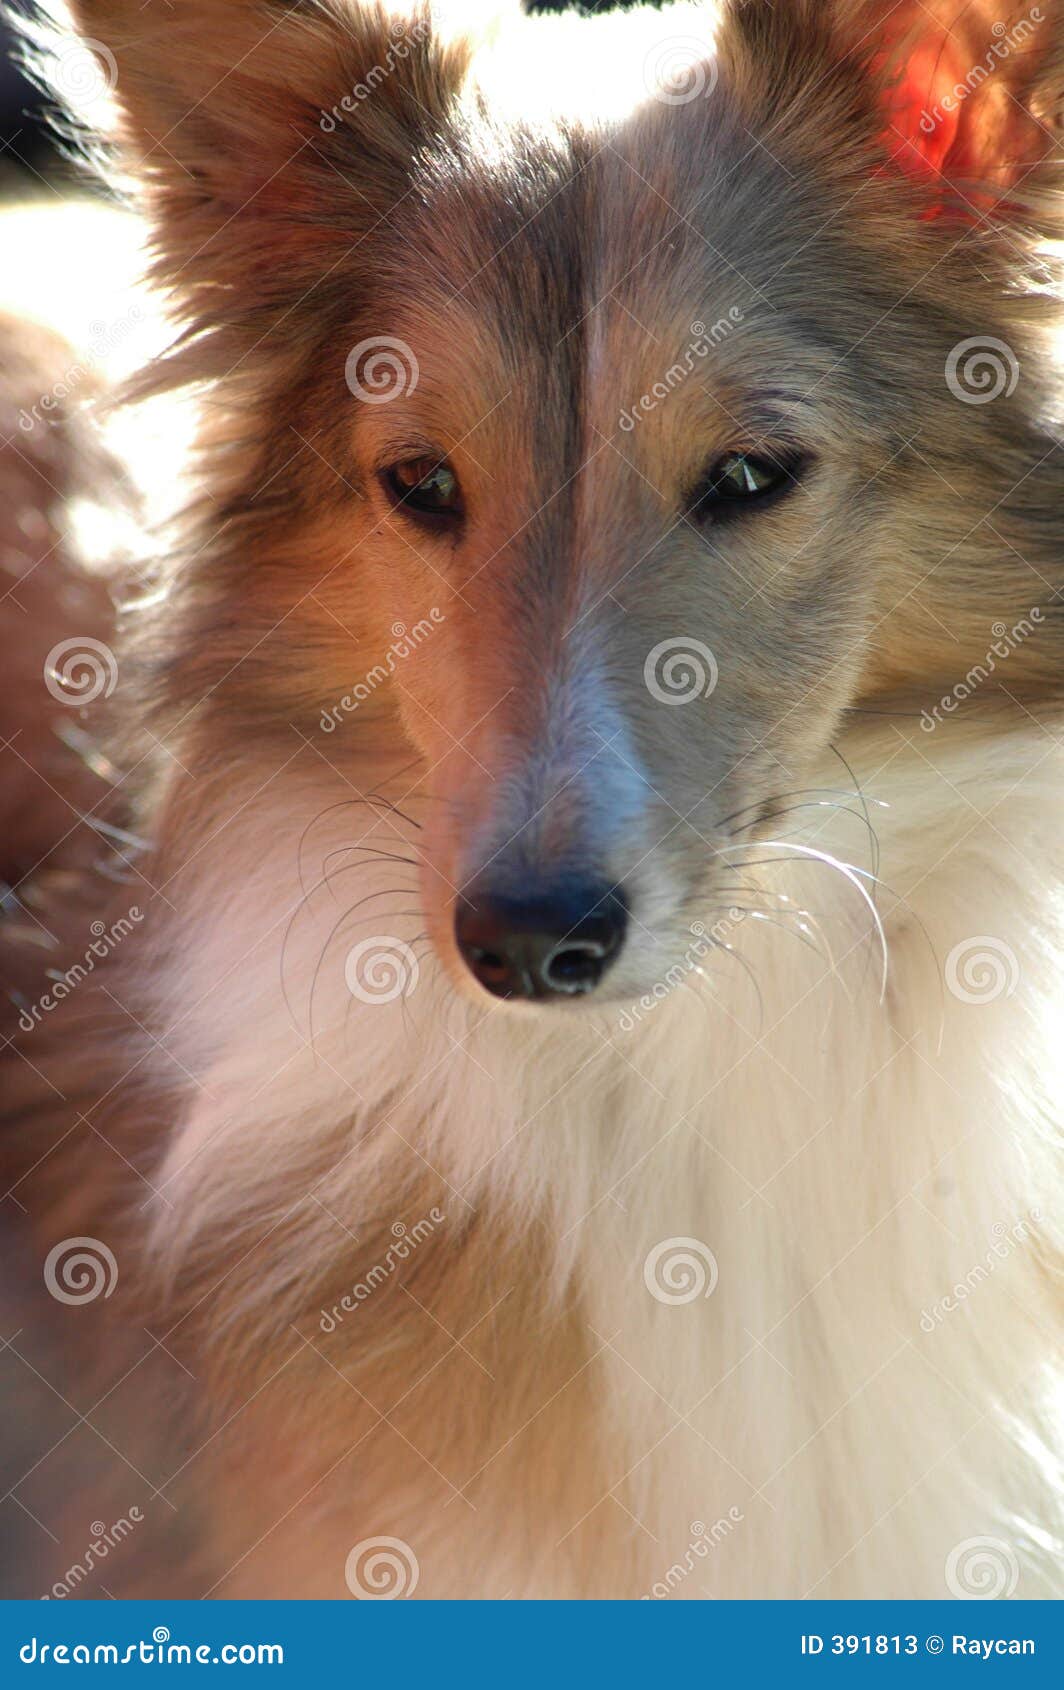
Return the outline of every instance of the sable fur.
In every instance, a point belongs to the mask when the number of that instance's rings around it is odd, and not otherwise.
[[[419,30],[409,53],[331,132],[320,120],[389,53],[391,8],[180,4],[173,14],[81,0],[78,22],[118,63],[115,166],[138,195],[181,337],[138,391],[205,387],[196,500],[158,563],[166,599],[130,620],[124,683],[164,754],[127,718],[125,749],[149,920],[106,977],[25,1040],[31,1068],[12,1058],[12,1160],[44,1241],[83,1231],[111,1239],[148,1302],[72,1312],[163,1339],[196,1378],[179,1384],[200,1424],[189,1455],[143,1458],[196,1507],[200,1594],[344,1596],[344,1557],[360,1539],[393,1534],[417,1554],[423,1596],[641,1596],[682,1560],[694,1523],[741,1516],[677,1592],[690,1596],[942,1596],[956,1546],[993,1535],[1017,1558],[1020,1595],[1059,1594],[1058,1321],[1060,672],[1058,383],[1059,7],[962,115],[964,173],[930,174],[898,145],[894,91],[916,44],[976,58],[992,22],[987,7],[738,3],[594,20],[523,20]],[[552,1015],[492,1004],[464,979],[451,936],[455,897],[481,872],[518,889],[546,865],[588,864],[631,887],[640,925],[600,1001]],[[816,459],[807,484],[754,522],[700,536],[681,516],[707,459],[769,437]],[[450,456],[471,496],[462,540],[425,539],[380,505],[375,470],[419,441]],[[647,651],[678,632],[711,644],[721,667],[713,694],[679,710],[653,704],[642,679]],[[344,957],[358,937],[401,937],[422,971],[410,1000],[364,1006],[345,988]],[[347,351],[375,333],[415,348],[417,390],[386,405],[357,405],[343,378]],[[1006,341],[1022,371],[1014,393],[963,406],[941,376],[952,347],[975,333]],[[649,1295],[642,1266],[664,1238],[704,1240],[720,1268],[712,1296],[673,1308]],[[713,96],[670,106],[647,96],[644,63],[661,40],[697,34],[715,58]],[[692,330],[736,306],[742,326],[627,436],[616,419],[670,367]],[[1038,627],[1010,653],[1005,679],[927,735],[919,715],[1035,607]],[[1014,991],[977,1006],[946,989],[947,958],[982,934],[1018,957]],[[395,679],[327,736],[321,714],[433,607],[443,620]],[[1020,1219],[1029,1235],[961,1312],[922,1330],[922,1314]],[[435,1209],[446,1218],[331,1332],[320,1316]],[[682,956],[696,921],[728,938],[629,1031],[621,1018]],[[142,1586],[166,1594],[192,1565],[164,1519],[138,1563]],[[577,86],[538,99],[567,57]]]

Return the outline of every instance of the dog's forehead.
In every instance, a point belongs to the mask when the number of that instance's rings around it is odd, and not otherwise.
[[[390,220],[397,233],[395,278],[422,303],[419,318],[442,337],[463,318],[475,325],[475,344],[507,380],[571,379],[573,360],[593,361],[597,386],[631,387],[634,358],[649,372],[662,357],[668,365],[692,336],[692,325],[758,309],[766,324],[797,303],[790,265],[800,257],[803,284],[819,270],[823,280],[803,288],[801,312],[831,333],[831,284],[843,261],[834,249],[838,241],[816,182],[800,176],[728,113],[726,89],[716,89],[712,111],[647,106],[608,130],[582,129],[577,123],[534,130],[515,127],[471,128],[422,160],[411,194]],[[604,357],[599,344],[605,336],[613,349]]]
[[[416,404],[433,437],[449,448],[457,438],[521,465],[523,480],[536,468],[525,460],[530,439],[545,470],[567,472],[602,439],[616,438],[636,400],[669,378],[671,399],[646,432],[677,431],[734,408],[744,390],[766,394],[787,364],[799,370],[804,356],[786,283],[766,288],[816,227],[817,211],[780,163],[734,122],[649,107],[611,130],[495,128],[465,133],[422,160],[413,191],[392,218],[391,292],[421,369]],[[801,306],[807,316],[831,305],[817,296]],[[677,392],[676,360],[692,378]]]
[[[411,193],[403,238],[437,279],[484,311],[501,317],[545,310],[559,335],[572,332],[592,305],[609,296],[651,290],[663,310],[682,305],[685,291],[735,270],[724,249],[743,244],[743,199],[754,193],[752,177],[762,178],[762,195],[783,188],[783,172],[770,157],[755,158],[739,177],[734,152],[716,128],[694,127],[688,146],[655,113],[631,126],[601,133],[568,126],[536,131],[514,128],[462,135],[460,144],[424,161]],[[707,225],[716,231],[712,243],[704,236]],[[729,178],[741,192],[727,189]]]

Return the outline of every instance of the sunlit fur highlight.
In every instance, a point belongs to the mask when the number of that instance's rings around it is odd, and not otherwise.
[[[154,1203],[131,1202],[126,1248],[151,1268],[151,1319],[194,1367],[190,1403],[217,1439],[191,1475],[215,1595],[345,1595],[344,1557],[359,1539],[394,1534],[418,1554],[421,1596],[641,1596],[682,1556],[696,1522],[741,1517],[678,1596],[938,1597],[955,1546],[991,1534],[1012,1546],[1024,1596],[1060,1594],[1059,1337],[1060,828],[1057,382],[1058,164],[1037,161],[981,225],[967,193],[887,159],[881,5],[739,4],[593,20],[503,20],[477,37],[429,35],[335,134],[318,121],[388,49],[388,16],[370,7],[184,6],[176,18],[112,0],[80,0],[77,18],[120,62],[118,157],[155,232],[155,286],[170,290],[182,337],[139,390],[205,389],[197,501],[158,566],[165,602],[131,621],[127,672],[173,758],[148,754],[136,818],[152,887],[151,932],[113,976],[137,1027],[86,1005],[83,1048],[33,1056],[151,1179]],[[453,893],[517,832],[514,878],[591,851],[638,888],[641,925],[609,995],[574,1013],[526,1013],[475,994],[453,953]],[[714,552],[667,513],[716,449],[774,427],[780,402],[822,478]],[[441,441],[480,502],[469,551],[420,545],[378,504],[372,468],[412,428]],[[617,417],[667,366],[707,304],[739,304],[748,327],[614,450]],[[646,650],[679,631],[720,647],[719,688],[689,708],[654,707],[642,677]],[[422,383],[407,405],[352,407],[343,353],[376,331],[416,348]],[[1024,373],[1014,395],[964,407],[939,377],[949,347],[975,331],[1008,341]],[[647,97],[642,68],[655,41],[699,31],[717,58],[713,100],[668,106]],[[1034,605],[1045,617],[1008,660],[1008,687],[925,734],[919,714]],[[393,638],[438,602],[446,618],[399,678],[324,740],[316,724]],[[358,938],[401,937],[420,968],[416,990],[384,1006],[351,996],[343,961]],[[720,1273],[712,1295],[671,1307],[648,1292],[643,1263],[663,1239],[704,1240]],[[565,54],[592,78],[628,58],[601,116],[522,109],[518,96]],[[1062,28],[1049,0],[1045,43],[1016,71],[1028,145],[1059,110]],[[1014,988],[976,1005],[949,989],[951,956],[983,934],[1016,957]],[[1031,1234],[960,1312],[922,1328],[922,1316],[1020,1219]],[[332,1331],[320,1316],[435,1209],[446,1219]],[[129,1175],[90,1154],[78,1227],[111,1224]],[[685,951],[696,922],[716,937],[673,990],[633,1010]],[[65,1123],[58,1106],[24,1158],[52,1145]],[[671,227],[706,192],[705,230]]]

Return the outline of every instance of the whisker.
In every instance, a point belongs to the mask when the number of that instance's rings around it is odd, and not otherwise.
[[[753,987],[758,1000],[759,1034],[764,1026],[764,1001],[760,986],[752,966],[747,958],[743,957],[736,947],[713,939],[713,946],[729,957],[740,965]]]
[[[316,1049],[313,1019],[314,995],[327,952],[345,921],[358,909],[380,897],[407,893],[411,889],[400,887],[390,887],[377,890],[358,900],[346,909],[329,933],[322,947],[312,978],[308,999],[308,1033],[312,1051]],[[283,971],[284,948],[282,946],[282,969]]]
[[[297,870],[301,887],[305,891],[303,879],[302,859],[303,849],[308,835],[313,828],[327,816],[338,810],[349,807],[374,807],[369,798],[356,797],[336,801],[320,810],[307,824],[302,832],[297,850]]]
[[[831,803],[824,799],[812,799],[790,805],[780,809],[760,814],[757,818],[758,824],[787,816],[801,810],[814,809],[823,809],[834,814],[847,814],[863,824],[868,832],[873,858],[873,874],[878,873],[879,849],[879,841],[867,812],[863,813],[845,804]]]
[[[836,745],[832,744],[829,748],[842,763],[853,784],[863,810],[864,816],[873,844],[873,858],[872,865],[873,873],[878,877],[880,862],[880,846],[878,836],[871,824],[867,799],[854,771],[848,760]]]
[[[419,866],[417,860],[408,858],[400,854],[375,850],[371,847],[360,845],[345,845],[328,852],[322,860],[323,875],[314,890],[322,886],[328,886],[331,892],[331,880],[336,877],[326,866],[333,858],[342,856],[349,852],[356,851],[366,853],[366,862],[346,865],[348,869],[367,866],[370,862],[379,861],[404,864],[415,868]]]
[[[875,880],[869,873],[842,862],[826,852],[791,842],[751,841],[748,848],[740,842],[724,850],[751,848],[782,851],[793,853],[792,860],[809,860],[818,862],[838,872],[858,893],[870,913],[880,945],[882,961],[880,988],[880,1002],[885,1001],[888,973],[888,951],[885,930],[875,903],[862,883],[863,878]],[[769,858],[767,862],[782,860]]]
[[[839,798],[852,799],[858,795],[850,789],[805,787],[787,792],[775,794],[766,799],[753,801],[739,808],[727,816],[717,819],[714,825],[725,830],[729,823],[764,803],[779,803],[792,798],[814,797],[822,795]],[[882,800],[873,800],[883,808],[888,807]]]

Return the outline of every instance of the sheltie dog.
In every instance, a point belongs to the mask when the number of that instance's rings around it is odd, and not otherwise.
[[[18,1428],[5,1514],[26,1529],[11,1591],[32,1576],[53,1594],[383,1597],[1032,1597],[1063,1591],[1058,1153],[1064,1040],[1064,612],[1060,371],[1064,13],[1056,0],[731,0],[591,18],[349,0],[75,0],[76,34],[37,34],[44,73],[96,126],[86,142],[151,232],[150,289],[173,330],[123,403],[193,406],[182,513],[129,562],[117,629],[74,627],[27,679],[6,770],[36,770],[56,729],[100,781],[21,867],[10,896],[6,1249],[20,1290],[4,1359]]]

